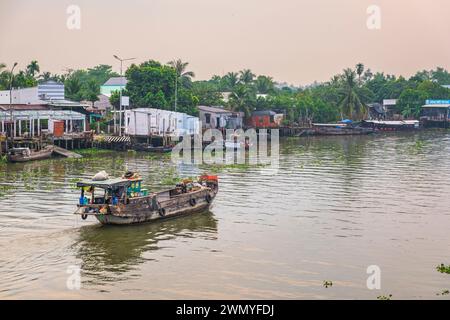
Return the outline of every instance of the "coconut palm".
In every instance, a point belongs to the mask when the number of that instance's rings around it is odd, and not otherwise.
[[[175,69],[176,74],[175,85],[174,109],[176,111],[177,107],[178,93],[178,83],[181,79],[181,83],[187,86],[191,84],[191,80],[195,76],[194,72],[190,71],[186,71],[187,67],[189,63],[188,62],[184,62],[180,59],[179,59],[168,62],[168,65]]]
[[[238,73],[234,72],[228,72],[224,77],[225,81],[227,85],[227,89],[231,91],[233,91],[238,84],[239,82],[239,77]]]
[[[342,114],[350,118],[355,118],[360,119],[364,115],[366,111],[366,107],[362,101],[362,99],[359,94],[358,89],[359,89],[358,84],[356,77],[356,72],[350,69],[345,69],[343,74],[341,77],[341,85],[339,93],[341,97],[340,105]]]
[[[190,81],[195,77],[195,73],[191,71],[186,71],[187,67],[189,64],[188,62],[184,62],[180,59],[179,59],[171,61],[167,64],[174,68],[179,79],[187,79]]]
[[[237,84],[234,88],[230,95],[229,100],[229,105],[233,111],[239,111],[244,112],[246,117],[249,117],[251,112],[251,102],[255,100],[255,95],[254,90],[250,87],[243,84]]]
[[[240,76],[239,80],[243,83],[247,85],[252,83],[254,79],[255,75],[250,69],[245,69],[239,72]]]
[[[359,82],[361,79],[361,77],[364,72],[364,64],[360,63],[359,62],[356,66],[356,72],[358,76]]]
[[[27,74],[33,77],[35,76],[35,74],[40,72],[40,68],[37,61],[35,60],[34,60],[26,67]]]
[[[39,75],[39,82],[46,82],[53,79],[53,78],[50,72],[43,72],[43,73]]]
[[[267,94],[273,91],[274,89],[274,83],[272,78],[267,76],[258,76],[255,82],[255,86],[258,93],[263,94]]]

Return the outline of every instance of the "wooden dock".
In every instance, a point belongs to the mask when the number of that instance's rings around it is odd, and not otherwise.
[[[56,146],[54,146],[53,153],[55,153],[62,156],[69,158],[82,158],[82,155],[76,153],[60,147]]]

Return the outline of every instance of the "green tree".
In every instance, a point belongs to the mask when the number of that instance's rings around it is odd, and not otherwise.
[[[365,69],[364,64],[360,63],[359,62],[356,66],[356,72],[358,76],[358,80],[361,81],[361,76],[363,75],[364,69]]]
[[[239,72],[240,74],[239,78],[240,82],[241,82],[246,85],[251,85],[249,84],[253,83],[253,82],[255,75],[250,69],[245,69]]]
[[[82,83],[80,79],[81,79],[82,71],[77,71],[69,74],[66,79],[64,83],[65,87],[65,97],[68,99],[76,101],[80,101],[83,99],[83,95],[81,91],[82,87]]]
[[[422,91],[414,89],[407,89],[402,92],[398,100],[397,106],[397,111],[407,118],[410,117],[418,117],[420,113],[421,107],[426,99],[426,94]]]
[[[214,106],[223,105],[224,101],[222,100],[222,96],[219,89],[219,85],[212,81],[198,81],[193,83],[192,90],[193,94],[198,98],[199,105]]]
[[[239,77],[238,73],[234,72],[229,72],[223,77],[226,85],[226,90],[231,91],[233,91],[239,83]]]
[[[253,106],[256,100],[256,94],[252,88],[243,84],[237,84],[234,88],[230,95],[228,103],[233,111],[239,111],[244,112],[246,117],[249,117],[253,110]]]
[[[340,89],[341,99],[340,104],[342,115],[352,119],[362,119],[366,112],[366,108],[364,104],[361,100],[358,90],[358,86],[356,77],[356,73],[350,69],[345,69],[341,81],[341,91]]]
[[[36,73],[38,73],[40,72],[40,68],[38,63],[36,60],[32,60],[28,66],[27,65],[26,71],[27,75],[28,75],[34,78]]]
[[[170,65],[175,70],[176,74],[175,82],[174,103],[174,110],[177,110],[178,94],[178,89],[180,82],[186,87],[190,87],[192,82],[192,78],[196,76],[195,75],[194,72],[190,71],[186,71],[187,67],[189,63],[188,62],[184,62],[180,59],[177,60],[169,61],[168,65]]]
[[[272,78],[267,76],[263,76],[262,75],[258,76],[255,82],[255,86],[258,93],[263,94],[269,94],[274,92],[274,82]]]
[[[88,82],[83,85],[82,91],[82,95],[83,99],[89,101],[94,105],[95,102],[99,100],[98,97],[100,93],[100,87],[98,83],[93,79],[90,79]]]
[[[174,68],[164,65],[154,60],[150,60],[139,65],[132,64],[126,72],[126,75],[128,82],[126,87],[127,93],[130,97],[130,100],[134,107],[152,107],[164,109],[169,109],[169,103],[172,99],[174,92],[176,76],[176,72]]]

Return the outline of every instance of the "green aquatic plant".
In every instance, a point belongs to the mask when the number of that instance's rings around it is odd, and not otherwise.
[[[326,281],[323,281],[323,286],[326,288],[331,287],[333,286],[333,282],[328,280],[324,280]]]
[[[416,155],[422,153],[427,145],[427,144],[425,141],[421,140],[417,140],[412,144],[407,147],[407,149],[408,153]]]
[[[0,164],[3,163],[7,163],[7,156],[6,155],[2,155],[1,157],[0,155]]]
[[[15,188],[14,186],[10,185],[0,185],[0,195],[1,197],[6,195],[9,192]]]
[[[89,156],[91,157],[103,155],[110,154],[114,152],[113,150],[105,149],[90,148],[86,148],[84,149],[78,149],[72,150],[75,152],[83,156]]]
[[[438,296],[442,295],[440,296],[449,295],[450,293],[450,291],[446,289],[447,290],[444,290],[440,293],[435,294]]]
[[[436,268],[438,272],[443,273],[450,274],[450,265],[444,265],[443,263],[436,267]]]
[[[385,296],[387,295],[381,295],[377,297],[377,300],[391,300],[392,296],[392,294],[388,294],[390,295]]]
[[[253,168],[259,168],[268,166],[271,164],[258,163],[254,164],[246,163],[241,164],[237,163],[233,163],[231,164],[203,164],[199,166],[199,168],[211,173],[219,173],[223,171],[228,169],[231,170],[247,170]]]

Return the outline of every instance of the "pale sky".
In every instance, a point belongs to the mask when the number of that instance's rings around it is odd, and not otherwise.
[[[346,67],[362,62],[373,71],[382,71],[392,74],[409,76],[418,70],[434,68],[440,66],[450,69],[450,0],[444,0],[0,0],[0,61],[10,65],[16,60],[22,69],[33,59],[38,60],[42,71],[61,72],[67,68],[86,68],[102,63],[112,65],[117,72],[120,64],[111,56],[115,54],[124,57],[137,57],[136,62],[154,59],[164,62],[177,58],[190,62],[190,69],[196,73],[196,79],[207,79],[214,74],[222,75],[226,72],[249,68],[258,74],[272,75],[277,81],[284,81],[297,85],[326,80]],[[69,30],[66,25],[69,16],[66,12],[69,5],[78,5],[81,11],[81,30]],[[366,23],[370,15],[366,12],[369,5],[378,5],[381,10],[381,30],[369,30]]]

